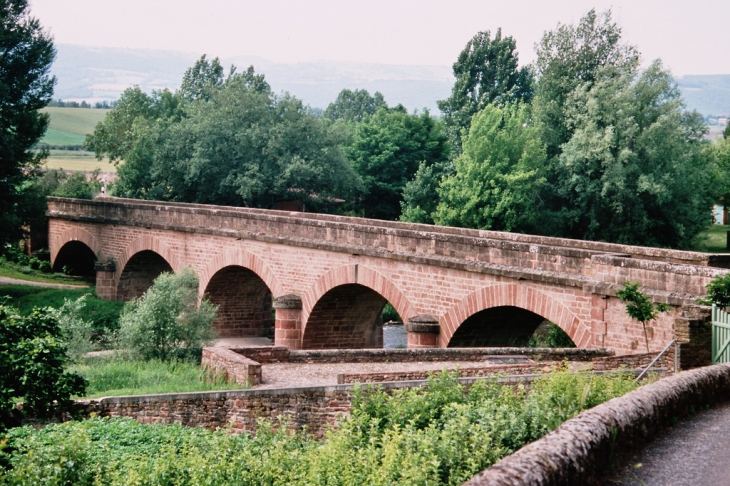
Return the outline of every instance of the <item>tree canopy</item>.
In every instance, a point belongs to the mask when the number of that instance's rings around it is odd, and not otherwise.
[[[455,162],[455,174],[443,179],[439,189],[440,202],[433,217],[436,224],[474,228],[513,231],[524,231],[532,228],[536,216],[533,207],[539,190],[544,181],[545,151],[539,137],[539,131],[529,123],[529,107],[523,104],[508,104],[503,107],[488,105],[473,118],[469,132],[463,142],[463,151]]]
[[[335,101],[329,104],[323,115],[333,121],[343,120],[345,121],[359,123],[365,118],[374,114],[381,108],[388,108],[383,96],[380,92],[375,92],[372,97],[366,89],[357,89],[353,91],[348,89],[343,89],[338,95]]]
[[[400,215],[403,189],[407,181],[413,177],[422,161],[427,165],[444,161],[448,156],[448,145],[441,124],[432,118],[427,111],[420,114],[409,114],[401,105],[393,109],[381,109],[356,126],[353,143],[347,148],[347,155],[352,160],[354,169],[362,178],[366,191],[356,206],[365,216],[380,219],[396,219]]]
[[[21,236],[21,226],[26,222],[23,207],[23,182],[33,175],[47,153],[29,150],[44,134],[49,122],[48,115],[38,112],[51,101],[55,78],[48,73],[55,54],[51,36],[43,30],[38,20],[30,16],[27,0],[0,0],[0,83],[0,177],[0,244]]]
[[[438,101],[455,155],[461,153],[461,139],[463,130],[468,131],[472,117],[489,104],[498,104],[516,101],[531,101],[533,86],[533,74],[529,67],[518,68],[518,57],[515,40],[510,36],[502,37],[501,28],[497,30],[492,40],[490,31],[479,32],[468,42],[453,65],[453,72],[456,79],[451,96],[444,100]]]

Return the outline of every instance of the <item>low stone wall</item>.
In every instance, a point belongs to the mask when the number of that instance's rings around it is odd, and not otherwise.
[[[229,381],[234,381],[239,384],[246,385],[259,385],[262,381],[262,377],[261,364],[226,348],[216,347],[205,347],[203,351],[201,363],[201,367],[211,370],[217,373],[224,373]]]
[[[142,423],[180,424],[186,426],[198,426],[210,429],[230,427],[233,432],[255,432],[258,420],[264,418],[275,420],[282,416],[289,427],[298,429],[306,426],[308,431],[318,436],[322,435],[329,424],[334,424],[341,415],[350,412],[352,385],[346,385],[250,390],[113,397],[77,401],[82,415],[88,417],[91,413],[106,417],[130,417]],[[425,385],[427,381],[405,381],[392,383],[379,383],[379,387],[388,390]],[[497,382],[508,384],[529,383],[539,375],[500,377]],[[468,387],[480,378],[461,378],[460,382]]]
[[[464,367],[458,369],[460,377],[464,378],[479,377],[483,377],[495,375],[533,375],[544,373],[549,373],[551,369],[550,365],[532,363],[530,364],[516,364],[494,365],[478,367]],[[427,380],[430,375],[440,370],[415,370],[413,371],[389,372],[338,374],[338,384],[357,383],[371,383],[405,381],[420,380]],[[449,369],[448,371],[456,371],[456,369]]]
[[[679,374],[642,387],[630,393],[583,412],[543,438],[524,447],[473,478],[465,484],[469,486],[532,486],[583,485],[600,484],[603,476],[620,456],[645,444],[667,426],[703,406],[730,401],[730,363],[682,372]]]
[[[631,369],[645,369],[656,357],[658,353],[645,353],[641,354],[601,357],[592,360],[594,370],[598,371],[605,370],[614,370],[623,367]],[[675,347],[674,345],[652,366],[652,370],[656,370],[661,369],[668,373],[673,373],[675,370]]]
[[[419,349],[342,349],[320,350],[290,350],[282,346],[261,346],[263,347],[229,348],[229,349],[259,363],[283,362],[294,363],[347,363],[370,362],[418,362],[461,361],[494,361],[497,356],[506,360],[525,357],[537,361],[591,361],[595,358],[613,356],[615,351],[604,349],[556,348],[511,348],[507,347],[489,348],[441,348]]]

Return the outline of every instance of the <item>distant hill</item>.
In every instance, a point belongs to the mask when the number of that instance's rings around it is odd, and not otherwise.
[[[704,115],[717,115],[722,114],[726,115],[730,114],[730,75],[688,75],[677,78],[678,85],[682,92],[683,97],[690,108],[695,109]]]
[[[46,107],[42,111],[50,114],[50,120],[49,127],[41,142],[49,145],[60,146],[75,146],[83,144],[85,135],[93,131],[97,123],[103,120],[109,110],[105,109],[73,108]]]
[[[313,107],[326,108],[343,88],[366,89],[371,92],[380,91],[390,105],[402,104],[410,110],[426,108],[437,113],[436,100],[448,97],[453,83],[450,66],[408,66],[321,61],[291,64],[275,63],[252,55],[220,60],[227,70],[230,65],[236,65],[240,71],[252,64],[258,73],[263,73],[275,92],[287,91]],[[56,60],[51,69],[58,80],[53,99],[74,100],[86,100],[90,102],[116,100],[125,88],[137,84],[145,91],[164,88],[177,89],[185,71],[199,58],[199,54],[152,50],[105,48],[58,44]]]
[[[232,64],[243,70],[252,64],[258,73],[263,73],[275,92],[287,91],[313,107],[326,108],[343,88],[366,89],[371,92],[380,91],[390,105],[403,104],[408,110],[427,108],[437,114],[436,100],[448,98],[453,82],[450,66],[414,66],[324,61],[285,64],[272,62],[256,56],[240,56],[221,60],[226,69]],[[115,101],[124,89],[136,84],[146,91],[165,88],[177,89],[185,71],[199,58],[199,54],[156,50],[105,48],[57,44],[58,54],[51,71],[59,78],[53,98],[62,100]],[[696,109],[704,115],[730,114],[730,75],[689,75],[676,78],[689,108]]]

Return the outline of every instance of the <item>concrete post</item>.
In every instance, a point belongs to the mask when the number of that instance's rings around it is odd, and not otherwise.
[[[116,287],[114,277],[116,271],[114,262],[108,262],[104,263],[96,261],[94,268],[96,272],[96,294],[100,299],[112,301],[116,300]]]
[[[439,347],[439,343],[440,327],[438,318],[428,314],[424,314],[409,318],[404,327],[407,332],[407,348],[412,349],[435,348]]]
[[[274,343],[278,346],[285,346],[292,350],[301,349],[301,322],[302,302],[299,296],[293,294],[289,294],[276,298],[273,304],[275,311]]]

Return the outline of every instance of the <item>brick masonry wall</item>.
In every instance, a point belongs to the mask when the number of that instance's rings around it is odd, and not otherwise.
[[[663,430],[700,407],[726,402],[730,397],[730,364],[723,364],[684,372],[642,387],[630,393],[583,412],[543,438],[524,447],[473,478],[464,485],[471,486],[531,486],[590,485],[603,484],[603,479],[610,469],[613,460],[646,444]]]
[[[261,364],[237,353],[225,348],[213,347],[207,347],[203,349],[201,364],[202,368],[211,370],[215,372],[224,374],[229,381],[234,381],[239,384],[246,385],[259,385],[262,381],[262,375]]]
[[[625,279],[641,280],[654,299],[685,307],[713,276],[727,272],[707,265],[726,265],[722,258],[694,253],[480,231],[287,212],[120,200],[110,198],[87,202],[51,197],[49,234],[53,259],[66,241],[81,241],[94,251],[100,261],[116,262],[114,277],[118,283],[127,265],[138,252],[148,250],[158,254],[175,270],[192,265],[201,279],[201,295],[217,274],[234,265],[254,272],[275,297],[293,293],[303,300],[298,328],[286,332],[313,343],[321,339],[315,336],[336,334],[341,326],[315,310],[336,287],[356,284],[375,292],[391,303],[404,320],[426,313],[438,317],[441,329],[437,344],[445,348],[462,322],[480,310],[502,306],[520,307],[550,320],[565,330],[579,347],[612,347],[619,355],[640,352],[644,334],[640,324],[628,319],[614,292]],[[681,311],[675,310],[652,323],[651,352],[657,352],[675,337],[674,320]],[[408,342],[414,346],[434,342],[431,336],[409,336]],[[256,335],[254,328],[236,330],[243,335]],[[354,294],[346,304],[351,305],[356,301]]]

